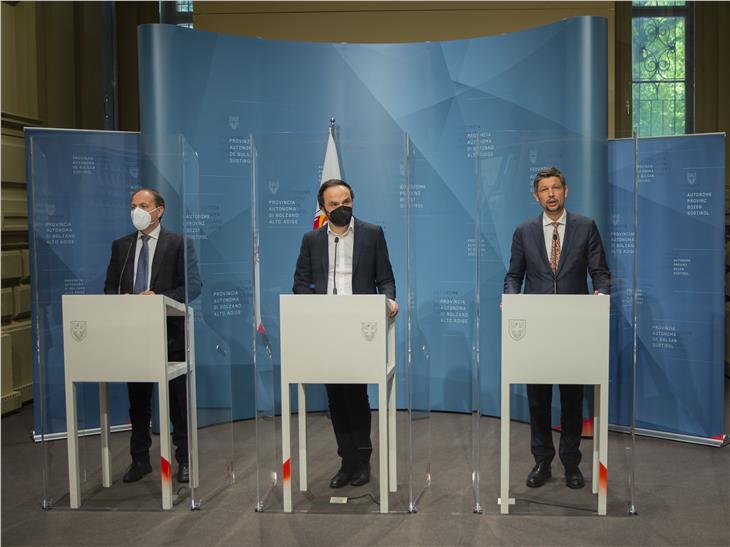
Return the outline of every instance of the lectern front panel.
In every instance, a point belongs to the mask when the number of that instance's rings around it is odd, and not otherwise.
[[[603,382],[609,353],[609,296],[579,295],[503,295],[502,326],[502,373],[510,383],[529,383],[598,384]],[[571,356],[580,356],[581,362],[575,362]]]
[[[286,380],[291,383],[359,383],[377,383],[386,365],[386,343],[387,325],[385,295],[282,295],[280,299],[281,313],[281,361],[286,364]]]
[[[66,370],[72,373],[75,381],[106,382],[155,381],[161,376],[159,364],[167,361],[167,341],[164,297],[151,295],[146,296],[134,295],[64,295],[62,299],[64,330],[64,353]]]

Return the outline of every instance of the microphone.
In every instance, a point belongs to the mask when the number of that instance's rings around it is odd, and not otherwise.
[[[138,236],[137,234],[136,236],[130,244],[123,265],[120,275],[118,285],[118,295],[121,294],[121,284],[124,271],[133,245],[137,245],[136,244]]]
[[[337,253],[337,249],[339,241],[339,237],[336,236],[334,240],[335,242],[334,258],[333,279],[333,295],[337,295],[336,278]]]

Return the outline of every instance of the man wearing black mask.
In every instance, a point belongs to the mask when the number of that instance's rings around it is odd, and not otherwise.
[[[397,314],[398,306],[395,300],[395,282],[383,230],[380,226],[366,223],[352,216],[353,192],[349,184],[339,179],[330,179],[321,185],[318,194],[318,204],[327,216],[328,223],[318,229],[306,233],[303,238],[294,276],[293,293],[298,294],[328,294],[341,295],[364,294],[385,294],[393,317]],[[369,482],[372,445],[370,437],[371,417],[366,384],[326,384],[333,427],[342,464],[330,483],[331,488],[339,488],[349,484],[360,486]],[[326,318],[322,321],[326,328]]]

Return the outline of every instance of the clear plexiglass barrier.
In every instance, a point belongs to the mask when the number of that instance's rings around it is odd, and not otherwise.
[[[632,368],[617,372],[612,344],[616,340],[617,294],[631,288],[633,268],[619,274],[614,265],[617,229],[608,212],[612,203],[608,148],[606,142],[557,131],[503,131],[476,128],[472,134],[477,228],[480,240],[476,265],[479,315],[474,376],[478,385],[479,409],[475,436],[477,463],[474,473],[479,479],[477,503],[482,512],[547,515],[626,512],[628,492],[623,483],[634,468],[623,447],[627,437],[607,430],[617,409],[611,402],[623,397],[622,411],[632,414]],[[543,217],[543,206],[535,199],[534,180],[544,167],[556,167],[563,173],[568,191],[563,195],[567,218],[557,239],[560,251],[556,256],[556,274],[551,274]],[[573,223],[591,223],[575,215],[591,218],[602,240],[604,260],[593,252],[587,284],[569,277],[571,264],[588,263],[586,236],[591,232]],[[594,346],[603,348],[595,358],[579,355],[585,351],[574,337],[588,324]],[[528,486],[528,475],[539,460],[549,462],[551,476],[540,486]],[[540,322],[546,300],[530,299],[532,294],[546,294],[556,302],[549,325]],[[586,484],[581,488],[567,488],[567,469],[578,465]],[[504,292],[525,292],[518,301],[505,302]],[[624,184],[632,185],[633,171],[628,169],[620,175]],[[596,299],[582,303],[564,298],[564,294]],[[592,296],[595,288],[612,295]],[[552,342],[542,339],[546,330],[552,333]],[[591,314],[596,305],[602,310],[596,317]],[[550,364],[557,355],[562,367]]]
[[[368,484],[331,489],[329,482],[341,466],[329,408],[325,383],[288,383],[291,414],[289,435],[282,435],[282,388],[282,353],[280,296],[293,294],[294,276],[304,234],[314,229],[318,208],[317,198],[329,136],[327,129],[319,133],[266,133],[249,135],[246,143],[250,150],[250,196],[251,246],[246,275],[250,281],[250,311],[245,329],[249,336],[255,379],[254,409],[257,440],[257,510],[268,511],[367,513],[385,511],[381,490],[382,468],[380,415],[387,407],[375,384],[368,384],[368,398],[371,411],[371,480]],[[387,491],[387,510],[399,512],[414,510],[430,476],[429,383],[427,344],[415,331],[412,279],[407,275],[409,238],[408,195],[413,191],[411,145],[400,130],[377,134],[333,129],[333,140],[338,151],[339,177],[351,184],[354,194],[354,216],[359,220],[382,226],[394,274],[399,312],[395,322],[395,364],[396,414],[388,426],[386,465],[391,482]],[[354,357],[328,352],[327,335],[334,327],[332,318],[318,310],[315,299],[308,321],[318,325],[311,343],[321,347],[317,358],[300,365],[316,368],[319,361],[335,362],[345,369]],[[358,248],[358,227],[354,229],[353,268],[366,268],[372,248]],[[290,457],[283,461],[283,442],[291,447]],[[333,156],[324,168],[331,174]],[[301,407],[303,395],[306,400],[306,415]],[[356,178],[348,178],[347,173],[358,173]]]
[[[195,421],[195,412],[186,403],[194,377],[194,361],[185,357],[193,339],[187,337],[186,293],[191,301],[198,295],[187,289],[188,273],[183,271],[184,260],[181,234],[180,189],[196,172],[194,155],[185,160],[187,145],[179,135],[158,138],[153,146],[136,133],[34,129],[26,131],[28,155],[34,356],[35,439],[42,445],[43,507],[130,510],[188,509],[193,503],[190,483],[177,482],[180,466],[198,469],[194,438],[186,429]],[[142,187],[156,188],[165,198],[163,229],[158,236],[157,252],[147,264],[148,288],[167,294],[147,297],[131,295],[138,263],[132,251],[135,231],[130,218],[130,200],[134,191]],[[130,448],[130,395],[136,399],[137,424],[152,420],[149,437],[142,425],[134,451]],[[132,460],[131,452],[151,464],[134,483],[122,481]],[[168,283],[159,257],[177,246],[180,257],[171,261],[178,275]]]

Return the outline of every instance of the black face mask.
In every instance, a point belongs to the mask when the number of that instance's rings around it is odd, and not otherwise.
[[[334,225],[339,227],[343,227],[349,225],[352,217],[353,208],[343,205],[328,213],[329,221]]]

